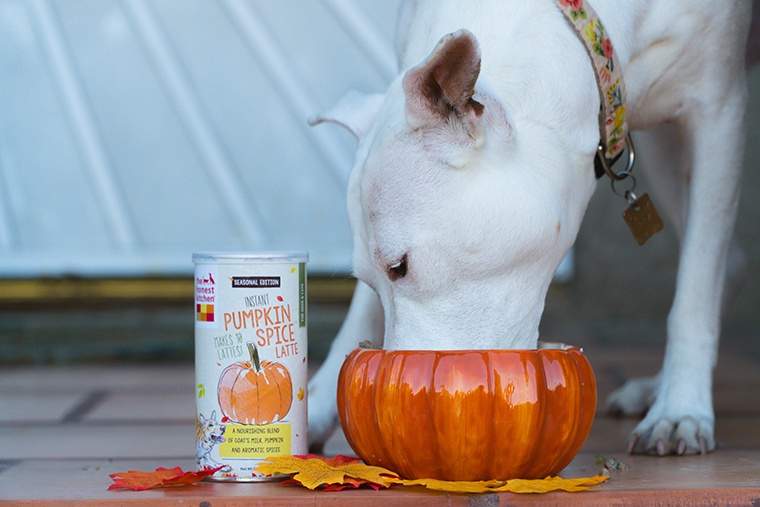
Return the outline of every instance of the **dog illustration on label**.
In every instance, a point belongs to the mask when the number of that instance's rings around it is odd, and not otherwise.
[[[251,360],[236,362],[224,369],[219,378],[218,391],[218,400],[223,415],[232,422],[249,425],[264,425],[274,423],[285,418],[290,410],[292,402],[292,383],[290,374],[285,366],[280,363],[265,360],[260,362],[257,347],[249,342],[247,345]]]
[[[195,425],[196,432],[197,452],[197,462],[200,467],[216,467],[222,464],[212,458],[211,453],[215,446],[224,442],[225,425],[218,421],[216,412],[214,409],[208,418],[200,412]]]

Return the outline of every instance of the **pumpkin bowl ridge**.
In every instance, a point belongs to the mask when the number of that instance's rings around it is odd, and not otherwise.
[[[351,447],[366,463],[385,467],[407,478],[432,478],[446,480],[479,480],[525,478],[541,478],[558,473],[570,462],[588,437],[596,407],[596,382],[591,365],[581,349],[560,344],[552,344],[538,349],[522,350],[402,350],[356,349],[347,356],[339,375],[337,401],[340,421]]]

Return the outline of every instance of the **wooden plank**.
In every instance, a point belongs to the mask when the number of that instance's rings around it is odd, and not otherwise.
[[[581,493],[557,493],[542,495],[448,495],[417,488],[396,488],[379,492],[362,490],[336,493],[313,492],[293,487],[284,487],[277,483],[239,484],[203,483],[195,487],[141,492],[107,492],[108,473],[130,469],[151,469],[157,466],[173,466],[194,467],[191,459],[163,459],[159,458],[102,460],[28,460],[9,464],[0,474],[0,488],[6,503],[23,501],[40,505],[114,505],[127,503],[137,506],[212,505],[216,506],[265,505],[269,506],[296,505],[366,506],[409,505],[420,507],[431,505],[469,506],[576,505],[606,506],[611,505],[752,505],[760,499],[760,451],[717,452],[708,456],[683,458],[618,457],[626,460],[630,468],[625,472],[615,473],[609,481],[591,492]],[[569,477],[592,474],[597,471],[593,454],[581,454],[563,473]]]
[[[193,297],[193,281],[191,276],[178,278],[44,278],[22,279],[0,279],[0,303],[47,303],[76,302],[133,301],[176,301],[185,300],[190,301]],[[310,276],[308,282],[309,300],[315,302],[346,302],[350,300],[356,281],[348,277],[328,277]]]

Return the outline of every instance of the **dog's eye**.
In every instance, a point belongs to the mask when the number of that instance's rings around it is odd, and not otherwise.
[[[407,273],[407,269],[408,261],[406,253],[400,260],[390,265],[386,268],[388,276],[391,281],[394,281],[404,277]]]

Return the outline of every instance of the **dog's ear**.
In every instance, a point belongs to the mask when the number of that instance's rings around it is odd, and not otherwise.
[[[384,98],[384,94],[366,94],[352,90],[347,93],[330,109],[308,120],[309,125],[313,126],[327,122],[337,124],[345,128],[358,139],[364,137],[370,129],[382,105]]]
[[[466,30],[460,30],[443,37],[425,61],[407,71],[403,79],[403,87],[406,99],[406,113],[408,122],[412,128],[417,128],[432,125],[446,120],[453,114],[464,122],[466,129],[473,135],[484,109],[482,104],[473,99],[475,85],[479,75],[481,59],[478,42],[474,35]]]

